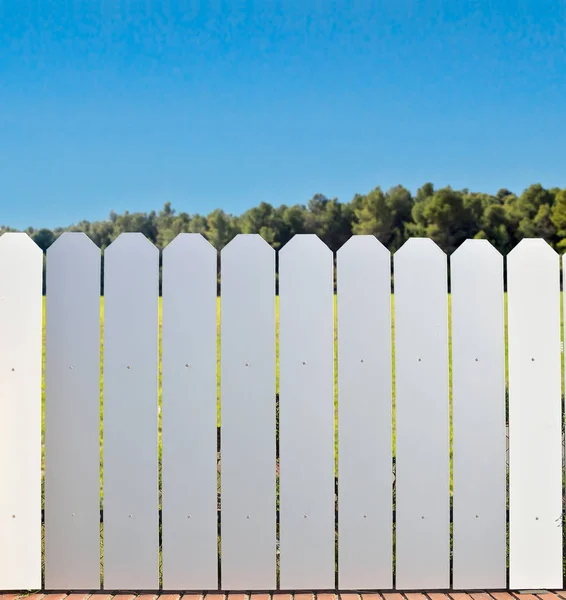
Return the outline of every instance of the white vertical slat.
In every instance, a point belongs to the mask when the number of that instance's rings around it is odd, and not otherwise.
[[[40,249],[25,233],[6,233],[0,237],[0,590],[37,589],[41,587],[41,400],[42,350],[42,275],[43,255]]]
[[[468,240],[450,257],[451,273],[453,412],[453,587],[457,589],[504,588],[506,584],[506,444],[505,421],[505,371],[503,257],[487,240]]]
[[[162,468],[163,588],[169,590],[215,589],[218,585],[217,519],[217,417],[216,410],[217,388],[217,251],[199,234],[180,234],[163,251],[162,335],[162,430],[163,448]]]
[[[373,236],[353,236],[337,253],[338,369],[339,450],[338,489],[339,520],[338,525],[338,584],[341,589],[388,589],[392,587],[392,447],[391,443],[392,409],[391,288],[391,257],[389,251]]]
[[[46,337],[45,471],[45,581],[47,589],[94,589],[100,587],[100,312],[100,285],[101,251],[84,233],[65,233],[47,250]]]
[[[158,353],[158,291],[159,257],[158,250],[140,233],[123,233],[105,250],[104,291],[104,524],[104,588],[109,589],[156,589],[159,583],[158,564],[158,508],[157,421]]]
[[[406,242],[394,257],[394,287],[396,391],[396,588],[401,589],[440,589],[449,587],[449,429],[447,256],[429,239],[415,238]]]
[[[328,247],[314,235],[296,235],[279,253],[280,333],[280,582],[281,589],[329,589],[335,586],[335,502],[334,477],[334,417],[333,394],[334,389],[333,312],[333,256]]]
[[[221,526],[222,588],[234,590],[255,589],[274,589],[276,581],[276,475],[275,322],[275,251],[258,235],[237,235],[221,252],[221,387],[222,517]]]
[[[563,584],[562,571],[562,509],[561,380],[560,327],[560,267],[558,254],[541,239],[524,239],[507,257],[508,281],[509,391],[510,559],[510,587],[515,588],[561,588]]]

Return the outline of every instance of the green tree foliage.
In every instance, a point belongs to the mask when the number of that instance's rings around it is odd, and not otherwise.
[[[269,203],[263,202],[259,206],[246,211],[239,219],[239,228],[242,233],[255,234],[259,234],[269,243],[275,248],[279,248],[278,232],[282,229],[281,216]]]
[[[365,196],[357,195],[352,202],[356,221],[353,226],[353,232],[357,234],[373,234],[385,245],[393,251],[397,250],[406,240],[408,236],[406,227],[410,220],[414,202],[410,192],[401,186],[397,186],[384,193],[379,186]]]
[[[542,237],[550,243],[555,243],[556,229],[550,217],[555,200],[556,192],[544,189],[540,184],[535,184],[526,189],[519,197],[512,195],[506,197],[504,203],[507,209],[507,213],[512,234],[512,242],[516,243],[526,237]]]
[[[304,228],[306,232],[317,234],[332,250],[336,250],[345,243],[352,233],[352,215],[349,205],[340,203],[336,198],[330,199],[321,194],[317,194],[308,202],[304,216]]]
[[[473,204],[466,201],[466,195],[450,188],[445,188],[435,191],[432,195],[428,195],[420,201],[415,203],[412,210],[413,223],[408,223],[408,230],[413,236],[424,237],[429,237],[447,252],[453,252],[464,240],[474,237],[479,229],[479,224],[475,219]]]
[[[65,231],[80,231],[85,233],[103,250],[123,232],[141,232],[159,247],[164,247],[182,232],[202,233],[217,249],[223,248],[237,233],[258,233],[276,249],[282,248],[296,233],[315,233],[333,250],[339,249],[352,234],[373,234],[392,251],[396,250],[411,236],[431,237],[446,252],[451,253],[467,238],[487,239],[502,253],[507,253],[524,237],[542,237],[559,251],[566,251],[566,189],[547,189],[538,183],[530,186],[518,195],[503,187],[493,195],[448,187],[437,189],[429,182],[418,189],[415,195],[401,185],[385,190],[378,186],[366,194],[356,194],[349,203],[318,193],[305,203],[276,206],[263,202],[238,216],[232,216],[219,208],[206,215],[177,212],[168,201],[159,212],[111,212],[107,220],[94,222],[82,221],[66,228],[40,229],[29,228],[25,230],[44,251]],[[0,234],[14,230],[6,225],[1,225]]]
[[[503,204],[492,204],[487,206],[481,218],[480,224],[481,228],[475,237],[488,240],[502,253],[506,252],[510,247],[510,235],[508,229],[508,225],[507,216]]]
[[[53,242],[56,238],[54,232],[48,229],[43,228],[39,230],[32,233],[31,237],[40,248],[45,251]]]
[[[354,234],[374,234],[383,244],[388,245],[391,241],[393,226],[393,216],[387,205],[387,200],[385,194],[379,186],[364,196],[357,196],[354,200],[355,207],[354,212],[356,219],[354,230]]]
[[[207,237],[213,246],[220,250],[239,232],[237,221],[220,209],[216,209],[207,217],[206,224],[206,233]]]
[[[557,247],[562,250],[566,250],[566,189],[557,191],[552,211],[551,219],[553,224],[556,229],[556,235],[558,240]]]

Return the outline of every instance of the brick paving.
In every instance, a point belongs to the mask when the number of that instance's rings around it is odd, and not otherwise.
[[[220,592],[200,593],[194,592],[169,594],[163,593],[131,593],[118,592],[114,594],[104,591],[73,593],[46,593],[42,592],[26,593],[0,593],[0,600],[566,600],[566,590],[553,591],[549,590],[497,592],[481,591],[475,590],[471,592],[425,592],[415,591],[404,593],[399,592],[389,593],[367,592],[313,592],[303,591],[295,593],[289,592],[278,592],[268,593]]]
[[[26,593],[10,593],[0,594],[0,600],[566,600],[566,590],[553,591],[549,590],[498,592],[479,591],[475,590],[471,592],[447,592],[443,593],[433,592],[382,593],[372,592],[311,592],[303,591],[295,593],[289,592],[278,592],[268,593],[220,592],[200,593],[194,592],[170,594],[160,593],[125,593],[121,592],[113,594],[106,591],[75,593],[46,593],[42,592]]]

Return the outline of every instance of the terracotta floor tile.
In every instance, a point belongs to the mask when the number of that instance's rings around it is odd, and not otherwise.
[[[384,593],[383,596],[384,600],[404,600],[404,598],[402,594],[398,593]]]

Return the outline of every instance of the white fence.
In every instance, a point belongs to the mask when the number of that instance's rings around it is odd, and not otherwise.
[[[221,343],[217,349],[217,252],[198,234],[182,234],[162,252],[162,341],[159,337],[159,251],[140,234],[123,234],[104,252],[103,387],[101,396],[101,252],[84,234],[64,234],[47,252],[46,282],[44,526],[42,519],[42,252],[26,235],[7,233],[0,237],[0,589],[97,589],[109,589],[192,590],[393,589],[559,588],[563,586],[561,305],[559,256],[543,240],[524,240],[507,256],[507,340],[505,335],[504,258],[485,241],[468,241],[450,257],[451,296],[447,292],[447,256],[428,239],[411,239],[393,257],[394,303],[391,298],[391,254],[372,236],[354,236],[337,252],[337,308],[335,316],[333,254],[315,235],[297,235],[278,254],[279,306],[276,310],[276,254],[258,235],[238,235],[221,253]],[[507,481],[505,348],[508,352],[509,486]],[[221,382],[221,452],[217,447],[217,374]],[[335,357],[338,393],[335,412]]]

